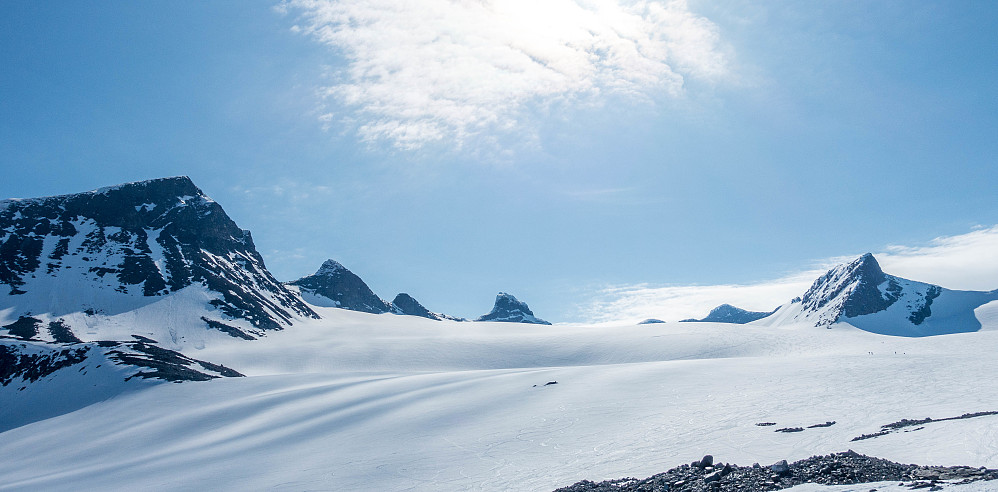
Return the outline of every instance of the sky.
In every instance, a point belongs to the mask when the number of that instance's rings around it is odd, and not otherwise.
[[[806,2],[582,0],[341,0],[53,3],[0,2],[0,198],[64,194],[161,176],[188,175],[253,237],[270,270],[283,281],[313,273],[326,258],[338,259],[387,299],[406,291],[432,310],[471,318],[489,311],[497,292],[508,292],[527,302],[538,316],[556,322],[698,317],[722,301],[762,311],[800,294],[824,267],[872,251],[888,272],[957,289],[998,289],[998,81],[998,3],[982,1],[826,1]]]

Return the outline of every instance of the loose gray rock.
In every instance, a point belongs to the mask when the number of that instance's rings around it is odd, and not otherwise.
[[[789,466],[786,460],[782,460],[770,466],[770,469],[774,472],[782,476],[788,474],[790,470]]]

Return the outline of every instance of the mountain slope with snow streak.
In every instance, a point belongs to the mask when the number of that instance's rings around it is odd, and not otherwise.
[[[374,296],[359,277],[334,286],[340,264],[326,264],[325,277],[287,287],[269,275],[249,236],[186,178],[165,178],[65,196],[0,202],[0,327],[0,490],[245,490],[249,489],[424,490],[549,490],[580,481],[650,475],[710,453],[720,461],[744,464],[792,460],[849,449],[901,462],[998,467],[998,388],[990,381],[998,366],[998,292],[960,292],[884,274],[871,254],[829,271],[805,295],[755,323],[547,324],[511,295],[500,293],[493,311],[478,323],[460,323],[424,309],[415,299],[399,296],[393,306]],[[889,427],[904,419],[920,421],[919,427]]]
[[[28,315],[63,324],[77,337],[86,341],[112,338],[104,329],[137,312],[165,303],[175,303],[183,309],[166,309],[162,319],[130,319],[132,333],[153,332],[157,340],[170,341],[175,348],[186,344],[182,334],[194,326],[241,338],[256,338],[268,330],[278,330],[301,318],[315,317],[314,312],[269,273],[248,232],[239,228],[220,207],[184,176],[124,184],[83,193],[39,198],[0,201],[0,283],[5,292],[0,298],[0,324],[7,324]]]

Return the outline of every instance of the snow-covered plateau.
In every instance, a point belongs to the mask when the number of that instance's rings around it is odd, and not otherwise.
[[[944,418],[998,409],[997,361],[998,327],[990,323],[979,332],[916,338],[876,335],[842,324],[819,328],[805,324],[780,327],[702,323],[571,325],[541,326],[516,323],[462,323],[316,307],[323,320],[308,320],[258,340],[220,339],[202,349],[188,348],[187,355],[237,369],[248,377],[179,384],[146,384],[62,415],[23,425],[0,434],[0,488],[12,490],[126,489],[439,490],[549,490],[581,480],[648,476],[709,453],[726,462],[745,464],[791,460],[848,449],[905,463],[998,467],[998,415],[938,422],[853,442],[899,419]],[[4,415],[39,401],[32,395],[81,384],[75,375],[58,375],[20,391],[13,384],[0,389]],[[832,427],[807,428],[834,420]],[[774,432],[798,426],[802,432]]]
[[[405,293],[384,302],[357,276],[332,259],[310,277],[283,284],[268,271],[250,236],[186,177],[176,177],[121,185],[79,194],[0,202],[0,490],[551,490],[581,481],[651,476],[709,454],[722,463],[765,465],[849,450],[902,463],[998,468],[998,292],[958,291],[887,275],[870,254],[832,269],[802,294],[768,315],[726,306],[732,322],[548,324],[512,295],[499,293],[493,311],[472,322],[430,311]],[[895,483],[827,488],[811,484],[795,488],[802,491],[901,490]],[[998,482],[940,485],[957,491],[998,490]]]

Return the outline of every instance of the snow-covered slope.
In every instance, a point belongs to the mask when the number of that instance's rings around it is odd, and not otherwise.
[[[179,353],[158,347],[152,340],[136,335],[128,342],[54,343],[28,339],[0,338],[0,407],[0,432],[32,422],[67,413],[127,391],[145,388],[158,381],[204,381],[216,378],[242,376],[238,372],[222,366],[191,358]]]
[[[804,322],[816,326],[830,326],[836,323],[847,323],[864,330],[876,333],[900,336],[925,336],[976,331],[982,328],[982,321],[974,312],[981,306],[998,299],[998,291],[985,292],[949,290],[935,285],[908,280],[884,273],[873,255],[867,254],[849,263],[837,266],[815,281],[805,294],[780,307],[771,315],[755,322],[760,325],[777,326]]]
[[[765,464],[849,449],[902,462],[998,467],[998,415],[942,421],[862,440],[853,439],[905,418],[944,418],[998,409],[998,389],[989,382],[998,365],[991,348],[998,342],[998,331],[923,338],[886,337],[847,327],[830,331],[805,324],[782,327],[704,323],[697,324],[530,326],[514,323],[463,323],[323,309],[324,320],[309,321],[248,344],[234,339],[197,352],[249,375],[190,384],[164,385],[124,393],[76,411],[0,433],[0,488],[12,490],[114,489],[311,490],[549,490],[585,479],[647,476],[710,453],[724,462]],[[774,432],[800,426],[801,432]]]
[[[541,326],[527,305],[502,292],[484,323],[460,323],[434,316],[409,296],[390,305],[353,282],[361,296],[337,298],[330,282],[346,269],[329,262],[309,281],[286,287],[269,276],[249,237],[186,178],[168,178],[60,197],[0,202],[0,330],[0,490],[548,490],[583,480],[650,475],[710,453],[720,461],[770,463],[849,449],[902,462],[998,467],[998,388],[991,379],[998,368],[998,293],[953,291],[884,274],[870,255],[836,268],[818,280],[805,295],[766,318],[744,326],[710,322]],[[922,419],[918,426],[890,427],[903,419]],[[341,308],[367,306],[374,314]],[[917,338],[911,335],[969,332]]]
[[[536,317],[525,302],[519,301],[511,294],[500,292],[497,296],[493,309],[488,313],[476,319],[475,321],[492,321],[507,322],[550,325],[551,323]]]
[[[0,202],[0,288],[6,291],[0,297],[0,324],[6,325],[26,315],[48,322],[60,322],[76,337],[85,340],[112,339],[134,333],[153,333],[156,339],[179,346],[191,340],[185,336],[210,330],[242,338],[255,338],[267,330],[281,329],[299,318],[315,317],[315,313],[268,272],[247,231],[238,228],[217,203],[206,196],[186,176],[131,183],[78,194]],[[122,334],[116,326],[129,325]]]

